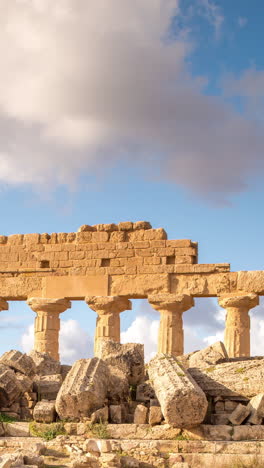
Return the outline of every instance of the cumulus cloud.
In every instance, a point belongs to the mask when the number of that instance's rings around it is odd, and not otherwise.
[[[140,166],[149,177],[167,180],[204,195],[210,192],[225,198],[230,192],[243,190],[250,175],[254,175],[262,166],[262,156],[264,143],[263,128],[237,114],[234,109],[221,98],[204,95],[203,88],[207,77],[193,78],[187,65],[191,48],[186,38],[185,29],[171,31],[172,19],[181,15],[178,0],[89,0],[58,0],[0,0],[0,42],[1,64],[0,115],[0,182],[12,184],[32,184],[38,187],[44,184],[73,184],[80,173],[97,174],[119,161]],[[222,25],[221,16],[214,3],[208,0],[199,0],[204,12],[217,30]]]
[[[83,330],[76,320],[69,319],[71,320],[61,321],[61,327],[59,340],[60,354],[60,359],[63,364],[72,364],[77,360],[83,358],[88,358],[93,356],[93,341],[91,337]],[[23,351],[28,352],[33,349],[34,345],[34,325],[30,325],[27,330],[22,336],[21,342]]]
[[[222,26],[224,21],[224,17],[221,11],[221,8],[216,3],[211,0],[198,0],[198,5],[200,6],[199,11],[200,15],[205,17],[208,21],[213,27],[215,32],[216,37],[219,38]]]
[[[157,353],[157,344],[158,336],[159,320],[153,320],[146,315],[136,317],[135,319],[127,330],[121,333],[121,343],[139,343],[144,344],[145,360],[148,361]]]

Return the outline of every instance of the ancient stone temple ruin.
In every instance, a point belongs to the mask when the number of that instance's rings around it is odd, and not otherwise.
[[[160,325],[158,345],[158,351],[174,356],[183,354],[184,346],[183,313],[195,305],[195,297],[217,297],[220,305],[226,310],[225,346],[230,357],[250,356],[250,318],[248,312],[258,304],[258,296],[264,294],[264,271],[250,271],[230,272],[230,265],[225,263],[203,264],[198,263],[198,244],[188,239],[180,240],[168,240],[164,228],[152,229],[149,222],[123,222],[118,224],[83,225],[77,232],[69,233],[33,234],[0,236],[0,277],[1,311],[8,308],[7,301],[26,301],[36,314],[35,325],[35,350],[48,353],[56,359],[59,359],[59,344],[60,314],[72,306],[70,300],[85,300],[89,307],[97,313],[97,323],[95,339],[95,354],[98,355],[101,341],[106,340],[120,341],[120,313],[131,308],[130,298],[147,298],[152,307],[160,313]]]
[[[231,271],[227,263],[198,264],[198,244],[190,240],[169,240],[163,228],[153,229],[147,221],[114,224],[82,225],[78,232],[0,236],[0,311],[7,310],[13,301],[25,301],[35,314],[35,347],[28,355],[16,350],[9,350],[0,357],[0,468],[64,466],[74,468],[212,468],[261,468],[264,464],[264,356],[250,356],[250,310],[259,304],[259,296],[264,295],[264,271]],[[60,364],[59,343],[60,317],[76,300],[87,302],[87,313],[97,314],[93,359],[85,356],[70,366]],[[195,298],[215,297],[226,312],[224,343],[218,342],[202,350],[184,355],[184,313],[195,306]],[[144,344],[132,343],[120,344],[122,312],[133,309],[131,299],[147,299],[152,308],[160,313],[160,320],[157,353],[148,363],[144,363]]]

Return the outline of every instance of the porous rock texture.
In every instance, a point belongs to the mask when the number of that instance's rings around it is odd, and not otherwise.
[[[33,412],[33,417],[35,421],[42,423],[51,423],[55,421],[56,412],[55,409],[55,401],[39,401],[36,405]]]
[[[51,375],[59,374],[61,371],[61,366],[59,362],[51,357],[50,355],[46,353],[42,353],[34,350],[32,350],[28,355],[34,362],[36,370],[36,374],[40,376]]]
[[[8,367],[4,365],[0,364],[0,407],[5,407],[9,406],[17,400],[22,392],[22,389],[14,371]]]
[[[229,360],[230,362],[218,364],[215,366],[210,366],[202,369],[194,368],[190,368],[188,371],[196,382],[206,394],[213,396],[218,396],[227,397],[240,395],[245,397],[250,398],[264,392],[264,358],[255,358],[242,360],[241,358]]]
[[[117,343],[113,341],[106,341],[101,344],[101,358],[108,364],[112,366],[120,369],[124,372],[127,377],[129,385],[137,385],[143,381],[145,373],[144,362],[144,345],[135,343],[129,343],[123,344]]]
[[[109,380],[109,371],[107,366],[104,361],[98,358],[94,358],[90,359],[83,359],[76,361],[67,375],[61,387],[56,400],[56,411],[61,419],[76,419],[90,416],[91,413],[103,406],[106,397]]]
[[[127,401],[129,394],[129,385],[128,380],[126,374],[122,370],[117,367],[112,366],[108,365],[109,373],[109,379],[107,395],[108,399],[111,404],[117,404],[123,401]]]
[[[16,371],[18,371],[28,376],[33,376],[36,372],[36,370],[34,362],[31,358],[31,357],[16,350],[11,350],[6,352],[1,356],[0,360],[0,364],[2,364],[7,366]]]
[[[228,355],[224,345],[220,340],[210,346],[197,352],[191,354],[189,361],[189,367],[203,368],[203,367],[215,365],[221,362],[228,361]]]
[[[203,422],[206,414],[208,403],[204,393],[188,373],[178,364],[176,359],[163,354],[159,354],[149,362],[148,372],[152,384],[158,399],[166,422],[179,428],[198,425]]]
[[[264,393],[261,393],[252,398],[248,404],[248,408],[250,411],[250,416],[248,420],[249,423],[257,425],[261,424],[264,417]]]
[[[34,391],[38,394],[38,398],[41,399],[51,400],[55,400],[61,387],[62,383],[62,377],[59,373],[54,375],[40,376],[35,376],[33,384],[33,387]]]

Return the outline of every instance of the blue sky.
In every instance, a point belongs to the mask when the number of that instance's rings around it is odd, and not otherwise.
[[[264,3],[255,0],[223,1],[203,0],[160,0],[133,2],[126,0],[110,0],[107,5],[102,0],[87,2],[80,0],[80,12],[76,10],[73,0],[58,1],[56,6],[50,1],[39,0],[34,4],[29,0],[17,1],[0,0],[0,45],[10,44],[8,57],[2,60],[0,100],[0,205],[2,234],[37,232],[73,232],[81,225],[125,221],[149,220],[154,227],[164,227],[171,239],[189,238],[199,242],[199,263],[230,262],[233,270],[264,269],[264,252],[262,245],[264,222],[262,214],[264,201],[263,178],[264,146],[262,109],[264,91],[263,24]],[[21,348],[21,340],[35,316],[23,303],[11,303],[9,312],[2,312],[0,322],[2,333],[0,352],[12,347]],[[212,310],[212,329],[208,329],[203,318],[203,306],[197,306],[202,325],[197,333],[191,328],[192,316],[186,320],[188,331],[188,350],[210,335],[222,331],[223,321],[216,319],[217,307],[213,301],[204,301],[204,310]],[[66,321],[76,319],[82,331],[93,336],[96,315],[84,304],[77,303],[61,317]],[[145,326],[158,320],[158,315],[139,301],[135,301],[133,312],[123,314],[122,328],[124,332],[133,325],[136,317],[146,317]],[[82,346],[91,346],[91,341],[84,339]],[[4,21],[8,14],[9,29]],[[75,357],[84,351],[76,350]]]

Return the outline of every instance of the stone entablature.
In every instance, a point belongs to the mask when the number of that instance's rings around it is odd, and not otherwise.
[[[98,313],[95,343],[96,355],[100,352],[100,342],[106,339],[119,342],[120,336],[120,312],[132,308],[129,299],[148,298],[151,305],[161,313],[158,350],[175,356],[183,353],[184,336],[182,315],[184,311],[193,306],[195,297],[218,297],[220,305],[227,310],[225,341],[229,356],[248,356],[250,352],[250,319],[247,312],[258,304],[258,295],[264,295],[264,271],[231,272],[229,263],[198,264],[198,244],[188,239],[178,240],[168,240],[166,232],[162,228],[152,229],[150,223],[143,221],[114,224],[84,225],[75,233],[32,234],[4,236],[0,236],[0,310],[7,310],[7,300],[29,300],[29,304],[37,314],[35,333],[35,349],[44,349],[57,359],[58,355],[59,316],[60,312],[55,305],[55,301],[66,301],[65,309],[70,306],[69,300],[85,300],[91,308]]]
[[[28,234],[22,235],[0,236],[0,272],[11,275],[15,273],[33,271],[39,274],[44,272],[57,275],[104,274],[113,275],[170,272],[178,271],[174,266],[179,265],[191,265],[197,263],[197,244],[189,240],[167,240],[167,235],[164,229],[152,229],[150,224],[146,222],[126,222],[117,224],[102,224],[94,226],[83,225],[77,233]]]

